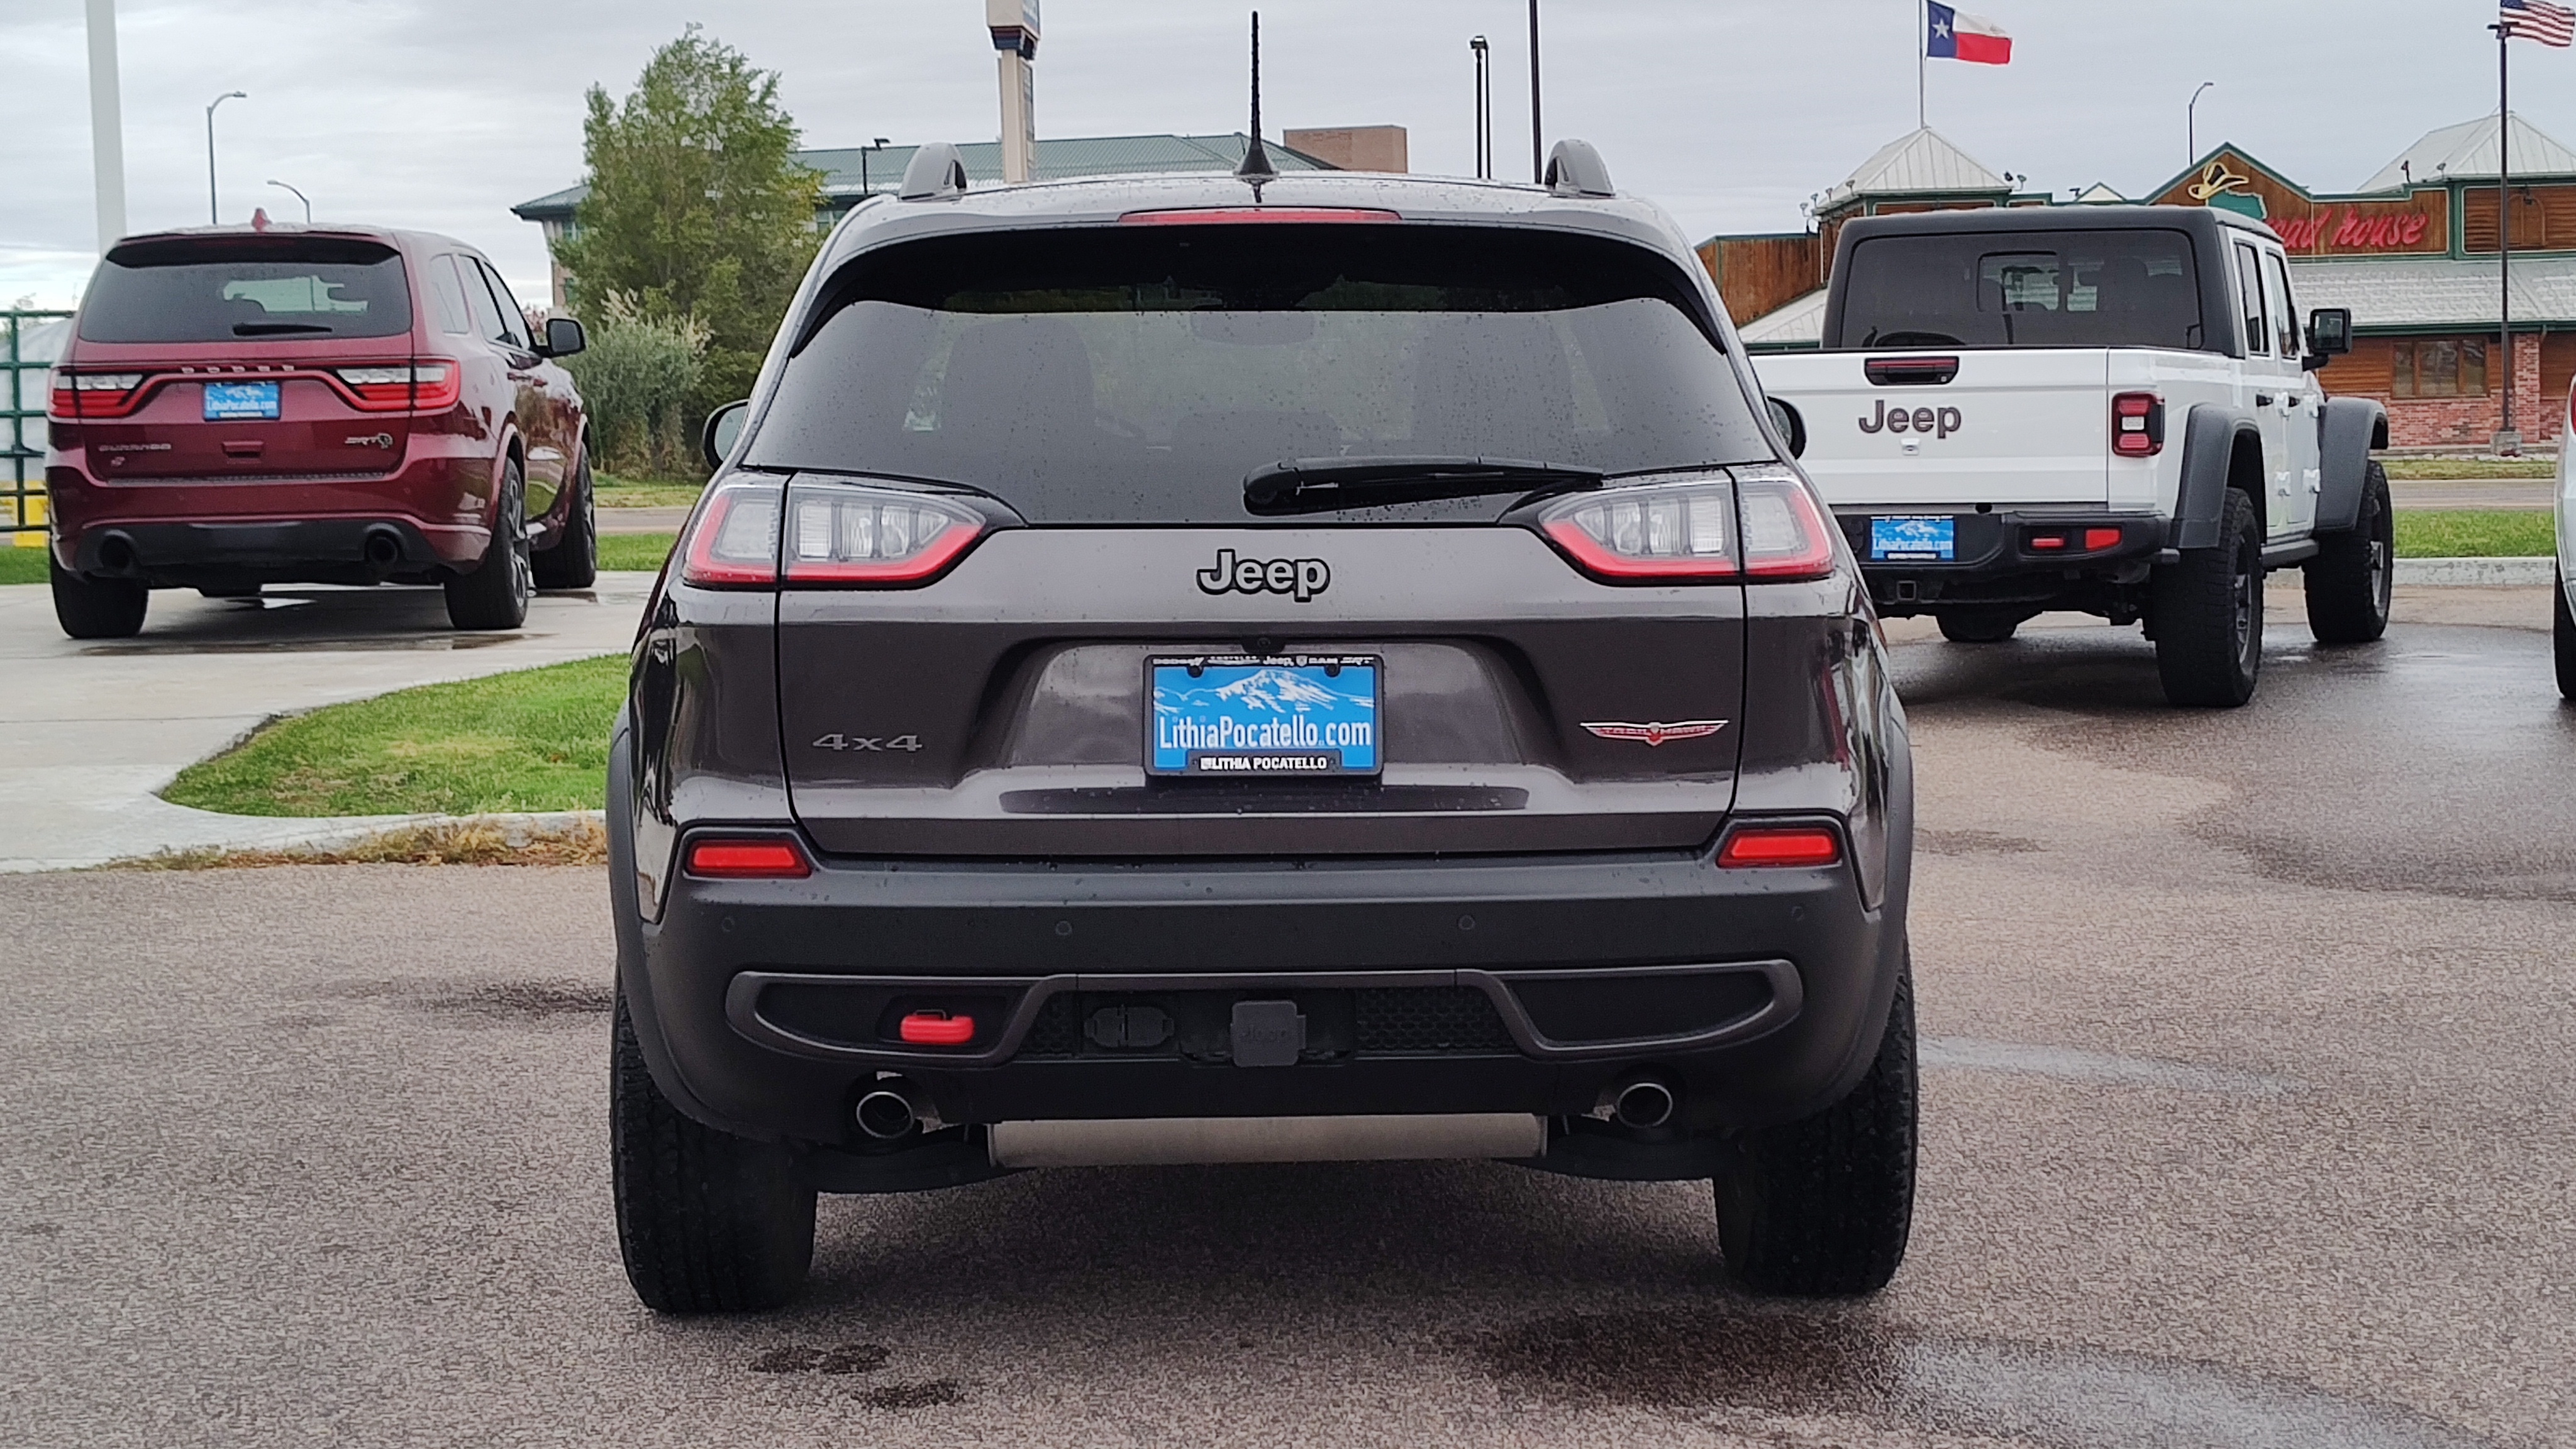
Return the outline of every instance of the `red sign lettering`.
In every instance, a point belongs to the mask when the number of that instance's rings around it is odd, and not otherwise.
[[[2422,242],[2429,227],[2429,218],[2422,213],[2400,212],[2365,213],[2347,208],[2339,217],[2335,208],[2322,208],[2302,219],[2284,218],[2274,223],[2289,250],[2310,252],[2326,246],[2338,251],[2366,251],[2414,248]]]

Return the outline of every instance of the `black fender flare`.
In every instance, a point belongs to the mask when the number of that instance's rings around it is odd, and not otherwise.
[[[2236,439],[2251,436],[2260,450],[2260,428],[2249,412],[2217,404],[2205,403],[2193,405],[2186,420],[2180,484],[2168,546],[2179,549],[2208,548],[2219,544],[2218,525],[2229,481]]]
[[[2323,401],[2318,416],[2320,487],[2314,531],[2319,534],[2346,532],[2356,526],[2372,449],[2387,447],[2388,423],[2384,405],[2370,398],[2338,397]]]

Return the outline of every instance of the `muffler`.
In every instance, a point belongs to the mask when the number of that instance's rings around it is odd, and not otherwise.
[[[994,1124],[988,1134],[993,1164],[1008,1168],[1126,1166],[1347,1161],[1532,1158],[1546,1151],[1545,1120],[1529,1113],[1023,1121]]]

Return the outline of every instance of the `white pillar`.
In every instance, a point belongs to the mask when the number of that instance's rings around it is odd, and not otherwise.
[[[1033,106],[1034,58],[1039,44],[1039,0],[986,0],[988,29],[997,54],[1001,113],[1000,150],[1005,182],[1017,185],[1033,179],[1035,146]]]
[[[94,180],[99,251],[104,254],[127,230],[119,80],[116,40],[115,0],[87,0],[87,28],[90,72],[89,85],[93,138]]]

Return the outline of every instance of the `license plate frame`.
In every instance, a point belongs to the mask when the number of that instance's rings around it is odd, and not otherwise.
[[[1385,754],[1383,656],[1368,654],[1253,655],[1213,653],[1198,655],[1160,654],[1147,657],[1144,668],[1144,764],[1150,777],[1199,780],[1373,779],[1382,774]],[[1280,679],[1258,680],[1264,673],[1279,673]]]
[[[203,421],[274,421],[280,417],[280,385],[274,381],[253,382],[209,382],[203,385]]]
[[[1869,559],[1873,562],[1954,562],[1956,558],[1956,517],[1944,515],[1891,515],[1870,518]]]

